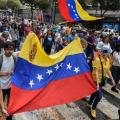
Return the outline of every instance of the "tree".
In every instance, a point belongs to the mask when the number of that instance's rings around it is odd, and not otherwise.
[[[98,6],[99,5],[101,13],[101,16],[105,16],[103,15],[109,10],[116,11],[114,10],[119,10],[120,8],[120,0],[92,0],[92,2],[93,4]]]
[[[46,11],[50,6],[50,2],[49,4],[48,0],[35,0],[35,7],[38,7],[40,11],[41,10]]]
[[[0,0],[0,9],[6,9],[6,4],[7,0]]]
[[[48,0],[19,0],[24,4],[28,4],[30,6],[31,10],[31,19],[33,19],[33,12],[35,8],[38,8],[44,11],[49,8],[50,4],[49,4]]]
[[[20,9],[21,5],[22,5],[20,1],[18,0],[7,0],[7,7],[13,9],[11,10],[16,10]]]
[[[13,10],[16,10],[20,8],[22,4],[21,3],[19,0],[0,0],[0,8],[3,9],[8,9],[9,8]]]
[[[31,10],[31,19],[33,19],[33,11],[35,7],[35,0],[19,0],[24,4],[28,4],[30,6]]]

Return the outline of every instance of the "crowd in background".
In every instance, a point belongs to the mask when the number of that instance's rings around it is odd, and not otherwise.
[[[10,21],[6,19],[4,19],[0,21],[0,53],[2,50],[4,42],[9,41],[10,41],[14,42],[15,46],[15,50],[19,50],[21,46],[29,32],[31,31],[35,32],[39,39],[43,47],[47,54],[50,54],[52,49],[53,48],[54,48],[54,52],[57,52],[63,48],[73,40],[77,36],[81,38],[87,57],[90,57],[93,52],[96,48],[98,49],[100,45],[105,44],[106,44],[109,49],[111,54],[113,49],[114,51],[118,38],[119,40],[119,34],[117,34],[109,30],[105,30],[103,29],[98,31],[96,30],[92,30],[90,31],[85,28],[77,30],[73,27],[62,25],[51,25],[40,23],[39,21],[35,21],[29,20],[27,21],[23,19],[15,20],[14,19]]]
[[[71,42],[77,37],[80,37],[82,46],[83,46],[84,51],[86,59],[90,67],[91,71],[94,71],[94,67],[99,69],[101,65],[101,63],[97,64],[95,63],[99,62],[94,60],[98,57],[100,52],[102,51],[102,55],[104,59],[104,52],[107,56],[106,60],[102,60],[107,63],[107,59],[111,59],[110,70],[109,77],[112,78],[113,85],[114,86],[110,89],[118,94],[117,85],[118,84],[120,77],[120,36],[114,32],[109,30],[104,30],[104,29],[97,31],[99,30],[93,30],[89,31],[87,28],[75,29],[73,27],[62,25],[52,25],[41,23],[38,21],[34,21],[30,20],[26,21],[23,19],[18,20],[14,20],[14,19],[10,21],[6,19],[0,21],[0,54],[4,53],[4,44],[8,41],[10,41],[14,43],[14,51],[19,51],[26,37],[29,33],[31,31],[35,32],[39,39],[40,43],[41,43],[44,50],[48,55],[51,54],[55,53],[61,50]],[[103,96],[100,90],[99,92],[92,96],[92,100],[97,95]],[[95,109],[97,105],[101,98],[98,100],[97,98],[97,101],[93,107]],[[107,70],[109,72],[109,69],[106,68],[102,67]],[[94,118],[95,116],[94,111],[92,111],[93,113]],[[100,75],[103,72],[100,68],[101,72]],[[91,99],[89,103],[93,102]],[[106,73],[106,78],[107,76],[107,71]],[[99,75],[99,70],[98,73]]]

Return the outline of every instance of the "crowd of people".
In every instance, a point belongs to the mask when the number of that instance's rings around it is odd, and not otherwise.
[[[1,52],[0,59],[0,102],[2,109],[3,113],[5,113],[8,117],[8,114],[6,110],[4,105],[5,99],[6,96],[9,103],[11,79],[16,61],[15,55],[13,55],[13,52],[19,51],[26,37],[29,33],[31,31],[35,32],[39,39],[40,43],[41,43],[44,50],[48,55],[51,54],[55,53],[61,50],[71,42],[73,41],[75,37],[80,37],[81,39],[81,43],[83,47],[86,59],[90,67],[90,69],[93,75],[93,79],[95,80],[97,88],[97,91],[91,95],[90,99],[87,106],[90,108],[91,114],[93,118],[96,118],[96,108],[102,97],[102,87],[106,85],[105,84],[107,80],[111,79],[113,86],[111,89],[114,92],[118,93],[117,86],[119,82],[120,78],[120,37],[118,33],[117,35],[113,32],[107,31],[103,30],[103,29],[98,31],[94,30],[90,31],[86,29],[82,29],[77,30],[69,26],[61,25],[51,25],[40,23],[39,21],[35,21],[29,20],[27,22],[23,19],[16,21],[15,20],[9,21],[6,19],[0,21],[0,54]],[[13,118],[10,116],[6,119],[9,120]]]

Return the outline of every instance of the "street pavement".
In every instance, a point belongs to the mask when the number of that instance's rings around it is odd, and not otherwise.
[[[83,99],[85,100],[81,100],[71,103],[58,106],[52,107],[47,108],[33,111],[31,112],[22,113],[14,115],[14,120],[92,120],[91,115],[90,117],[90,112],[86,105],[87,103],[87,99]],[[108,84],[103,89],[104,94],[102,100],[99,104],[97,108],[97,116],[96,120],[119,120],[118,110],[120,107],[120,84],[118,85],[119,93],[115,93],[111,91],[111,86],[112,85]]]

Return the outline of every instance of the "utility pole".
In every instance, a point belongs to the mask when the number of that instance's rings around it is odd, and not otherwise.
[[[53,23],[55,23],[56,17],[56,0],[54,0],[54,16]]]
[[[51,0],[51,23],[55,23],[56,17],[56,0]]]

